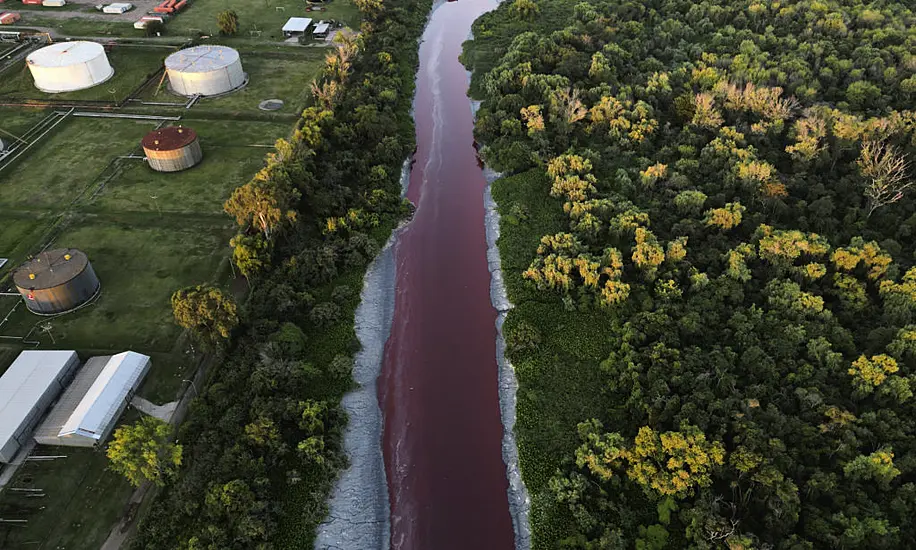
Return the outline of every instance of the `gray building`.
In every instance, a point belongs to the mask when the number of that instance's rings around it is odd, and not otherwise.
[[[75,351],[28,350],[21,353],[0,379],[0,462],[8,463],[12,460],[23,443],[28,441],[34,429],[47,409],[64,388],[79,363],[78,357]]]
[[[111,356],[93,357],[81,368],[68,388],[53,409],[35,432],[36,443],[47,445],[84,447],[94,447],[105,442],[150,368],[150,356],[128,351]]]

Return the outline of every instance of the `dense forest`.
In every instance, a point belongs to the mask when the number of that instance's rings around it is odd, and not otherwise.
[[[183,448],[177,473],[158,480],[163,487],[143,521],[132,546],[137,549],[235,549],[310,548],[338,470],[346,463],[340,438],[346,418],[338,402],[351,385],[352,354],[360,348],[352,327],[365,269],[410,207],[400,198],[401,165],[414,148],[414,129],[410,114],[417,59],[417,41],[431,3],[425,0],[357,1],[364,18],[360,36],[352,41],[341,36],[339,46],[328,54],[323,76],[311,86],[315,102],[305,111],[290,140],[279,140],[261,172],[234,192],[224,208],[239,224],[239,233],[231,242],[234,263],[251,285],[247,300],[236,309],[227,293],[207,286],[181,290],[172,299],[177,321],[189,329],[215,357],[208,381],[180,429],[177,439]]]
[[[484,161],[507,176],[493,184],[502,219],[501,254],[510,298],[515,306],[506,323],[508,351],[520,381],[517,427],[523,477],[531,493],[534,548],[641,549],[683,548],[710,549],[915,548],[916,506],[916,242],[916,168],[916,15],[907,2],[848,0],[510,0],[477,22],[463,61],[474,71],[472,94],[484,101],[475,128]]]

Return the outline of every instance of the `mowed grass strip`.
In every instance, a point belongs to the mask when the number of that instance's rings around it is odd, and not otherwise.
[[[79,349],[129,349],[141,352],[170,352],[180,331],[173,321],[170,303],[171,293],[180,288],[213,280],[220,262],[227,256],[227,243],[231,232],[227,225],[217,227],[196,222],[192,219],[179,217],[161,220],[161,226],[146,226],[89,219],[76,220],[70,228],[63,230],[54,243],[53,247],[74,247],[86,253],[101,283],[101,294],[94,304],[83,309],[50,320],[56,347]],[[27,332],[31,326],[42,319],[23,310],[16,313],[4,332],[17,334]]]
[[[267,99],[280,99],[284,101],[284,106],[276,112],[295,113],[301,110],[310,94],[310,84],[323,67],[326,50],[313,48],[299,55],[283,58],[259,56],[241,52],[243,69],[249,76],[249,82],[244,88],[226,96],[201,100],[201,107],[211,109],[224,109],[232,111],[240,111],[257,110],[260,102]]]
[[[9,99],[36,100],[95,101],[116,102],[125,99],[141,84],[155,73],[171,50],[163,48],[144,48],[129,46],[119,46],[111,49],[108,53],[108,59],[114,70],[114,74],[109,80],[91,88],[70,92],[52,94],[40,91],[34,84],[34,80],[24,60],[15,67],[8,70],[0,77],[0,98]]]
[[[132,489],[124,478],[107,469],[108,461],[103,450],[67,447],[39,447],[33,455],[66,456],[57,460],[25,462],[10,483],[10,488],[39,489],[46,495],[41,498],[30,498],[25,494],[6,490],[0,494],[0,516],[9,519],[27,519],[28,524],[0,526],[0,548],[11,549],[45,548],[50,549],[94,549],[100,547],[124,510]],[[121,421],[135,420],[139,414],[135,412],[128,412]]]
[[[0,288],[6,286],[4,282],[10,272],[27,258],[28,253],[38,244],[41,236],[53,220],[53,217],[40,215],[16,217],[0,212],[0,257],[9,260],[0,269]],[[0,320],[6,312],[0,308]]]
[[[280,51],[271,56],[239,49],[243,71],[248,74],[249,80],[244,88],[219,97],[202,98],[194,109],[189,112],[192,117],[195,109],[220,110],[235,112],[261,112],[258,107],[260,102],[267,99],[282,99],[285,105],[274,113],[297,114],[310,96],[310,84],[324,66],[324,56],[329,50],[322,48],[295,49],[287,47],[279,47]],[[151,86],[144,90],[141,96],[144,100],[160,102],[182,102],[188,99],[169,91],[167,79],[161,86]]]
[[[15,141],[36,124],[49,115],[53,111],[37,108],[0,108],[0,137],[4,142],[11,143]],[[4,81],[4,74],[0,74],[0,82]]]
[[[111,161],[139,147],[140,138],[155,127],[153,122],[117,119],[71,118],[63,122],[13,166],[0,173],[0,210],[20,208],[43,208],[50,212],[61,212],[104,171]]]
[[[112,211],[175,212],[218,214],[222,212],[222,206],[234,189],[249,180],[264,164],[265,154],[277,139],[288,135],[289,129],[287,124],[247,122],[183,120],[183,125],[194,129],[198,134],[204,157],[199,165],[180,172],[164,173],[154,171],[142,160],[128,160],[122,172],[106,184],[103,190],[86,205],[87,209]]]
[[[251,36],[251,31],[261,31],[260,39],[267,41],[283,41],[284,37],[281,29],[289,17],[308,17],[316,21],[334,19],[341,21],[352,28],[359,28],[360,13],[350,0],[333,0],[326,5],[328,11],[320,12],[305,12],[306,3],[302,0],[271,0],[263,2],[254,2],[250,0],[195,0],[180,14],[168,23],[166,28],[169,35],[194,35],[198,32],[215,36],[220,32],[217,23],[217,16],[221,11],[234,10],[239,18],[239,29],[235,39],[245,39]],[[227,40],[224,36],[221,41]]]

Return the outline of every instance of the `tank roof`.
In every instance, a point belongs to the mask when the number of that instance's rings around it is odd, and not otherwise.
[[[186,73],[204,73],[225,68],[239,60],[239,55],[237,51],[231,48],[223,46],[196,46],[173,53],[165,59],[165,69]]]
[[[150,132],[141,140],[141,144],[144,149],[158,151],[165,151],[179,149],[188,145],[197,139],[197,133],[191,128],[178,126],[176,127],[167,127]]]
[[[27,64],[43,67],[65,67],[85,63],[105,54],[103,46],[95,42],[81,41],[74,41],[70,42],[59,42],[42,48],[28,55]]]
[[[39,290],[57,287],[68,282],[84,271],[89,262],[88,258],[85,253],[75,249],[55,249],[42,252],[20,266],[14,271],[13,278],[17,287],[27,289]],[[29,277],[34,274],[34,278]]]

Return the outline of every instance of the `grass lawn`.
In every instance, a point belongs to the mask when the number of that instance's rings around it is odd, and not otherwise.
[[[178,288],[211,280],[227,253],[230,234],[226,224],[220,227],[207,224],[192,224],[185,218],[158,221],[162,225],[150,226],[125,219],[119,223],[86,218],[75,221],[56,238],[54,246],[78,248],[87,254],[102,285],[102,293],[93,306],[51,320],[56,347],[80,349],[131,349],[141,352],[170,352],[180,331],[173,322],[169,300],[172,293]],[[23,309],[15,314],[7,334],[23,334],[39,319]],[[42,342],[50,345],[50,340],[43,336]]]
[[[11,141],[14,136],[20,136],[33,126],[49,115],[50,110],[31,108],[0,108],[0,139],[7,141]],[[4,79],[0,74],[0,82]]]
[[[216,22],[217,14],[225,10],[234,10],[239,16],[239,27],[236,39],[244,39],[252,35],[249,31],[262,31],[261,40],[272,41],[280,41],[284,39],[281,29],[289,17],[308,17],[315,20],[324,19],[338,19],[353,28],[358,28],[360,20],[359,12],[350,0],[333,0],[327,4],[328,12],[305,12],[306,3],[302,0],[195,0],[186,10],[167,24],[168,35],[196,36],[198,31],[215,37],[219,31]]]
[[[0,213],[0,258],[5,258],[9,261],[0,270],[0,287],[9,272],[26,259],[30,250],[38,244],[41,236],[48,228],[54,217],[47,215],[34,215],[19,217],[15,217],[9,213]],[[6,311],[0,310],[0,319]]]
[[[198,131],[204,155],[202,163],[185,171],[173,173],[161,173],[153,171],[141,160],[130,161],[125,170],[107,184],[103,192],[93,199],[89,207],[112,211],[177,212],[218,214],[222,212],[222,205],[235,188],[243,184],[264,165],[264,158],[268,149],[250,145],[272,145],[276,139],[288,134],[288,125],[274,123],[201,121],[185,120],[184,124]],[[230,125],[235,128],[234,133],[222,133]]]
[[[35,88],[33,79],[24,60],[17,66],[6,71],[0,81],[0,98],[8,99],[13,98],[39,100],[70,100],[119,101],[124,99],[158,69],[171,50],[163,48],[143,48],[127,46],[114,47],[108,54],[109,61],[115,71],[113,76],[107,81],[95,87],[78,91],[54,94],[45,93]]]
[[[50,28],[55,29],[58,33],[71,37],[98,37],[102,36],[121,37],[144,37],[145,33],[141,30],[134,29],[131,22],[123,21],[111,21],[83,18],[77,13],[68,18],[56,18],[44,16],[40,11],[20,13],[22,17],[17,25],[4,26],[3,30],[17,31]],[[18,12],[19,5],[16,6]]]
[[[32,461],[24,463],[15,476],[9,488],[42,489],[46,496],[39,498],[27,498],[22,494],[5,490],[0,496],[0,516],[10,519],[28,519],[26,526],[12,526],[0,527],[0,548],[9,549],[98,549],[122,513],[133,490],[124,478],[107,469],[108,461],[103,451],[83,448],[38,447],[34,454],[65,455],[66,458],[42,462]],[[127,413],[125,419],[132,419],[134,413]]]
[[[120,155],[124,155],[139,147],[139,140],[154,127],[154,122],[108,119],[70,118],[59,126],[15,165],[0,173],[0,210],[15,208],[42,208],[54,212],[61,212],[104,171],[110,162]]]
[[[280,99],[284,101],[284,107],[276,112],[295,113],[301,111],[310,93],[310,83],[323,67],[325,51],[311,49],[295,51],[302,54],[281,58],[242,54],[242,64],[245,71],[249,76],[249,82],[246,87],[234,93],[218,98],[205,99],[200,102],[201,108],[210,109],[223,109],[235,111],[257,110],[260,102],[266,99]]]
[[[308,48],[296,49],[276,46],[271,54],[249,52],[244,49],[240,49],[241,60],[243,69],[249,76],[249,82],[244,88],[221,97],[201,99],[195,108],[209,111],[220,110],[235,112],[251,111],[262,113],[258,109],[259,103],[266,99],[282,99],[285,105],[274,113],[296,114],[301,111],[310,95],[310,83],[324,66],[325,48]],[[174,102],[187,101],[183,96],[179,96],[168,91],[167,82],[160,87],[150,86],[140,96],[147,101]],[[195,113],[192,108],[191,117]]]
[[[0,375],[5,372],[8,367],[12,364],[13,360],[17,357],[21,350],[20,348],[4,344],[0,344]],[[8,302],[0,301],[0,308],[2,308],[5,315],[6,308],[9,304]]]

